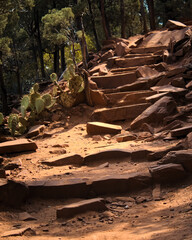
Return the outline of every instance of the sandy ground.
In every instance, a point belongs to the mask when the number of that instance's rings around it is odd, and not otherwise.
[[[27,233],[23,236],[9,237],[5,239],[18,239],[45,240],[50,239],[59,240],[74,239],[97,240],[113,240],[117,239],[126,240],[156,240],[171,239],[175,240],[192,239],[192,188],[191,184],[192,180],[188,179],[187,181],[182,183],[178,186],[161,188],[161,193],[162,197],[160,201],[154,201],[152,194],[152,189],[148,189],[143,192],[126,196],[106,196],[108,211],[104,213],[99,213],[91,212],[77,216],[72,219],[66,220],[56,220],[56,209],[66,203],[76,202],[79,199],[59,200],[54,200],[31,199],[19,209],[10,209],[1,207],[0,212],[0,236],[7,231],[19,228],[30,227],[35,231],[36,235]],[[75,109],[72,117],[68,116],[68,120],[52,123],[46,128],[46,132],[51,133],[53,137],[45,138],[38,138],[35,140],[38,146],[37,151],[32,153],[16,154],[11,154],[7,156],[7,160],[21,161],[21,168],[7,172],[9,178],[23,181],[44,179],[48,180],[57,179],[84,178],[90,178],[113,174],[120,174],[132,172],[144,172],[154,163],[144,162],[133,163],[130,159],[123,161],[109,162],[109,167],[99,169],[98,165],[105,162],[100,162],[92,166],[84,166],[80,168],[72,166],[54,167],[49,167],[41,164],[41,161],[65,153],[77,153],[83,156],[106,149],[116,148],[132,150],[141,149],[155,150],[164,148],[173,143],[160,141],[148,142],[143,141],[133,142],[117,143],[114,137],[109,135],[93,137],[87,135],[86,130],[86,122],[88,121],[91,110],[83,105]],[[33,221],[20,221],[19,214],[23,212],[27,212],[37,219]],[[126,122],[120,122],[124,130],[130,125]],[[86,107],[86,114],[83,113]]]

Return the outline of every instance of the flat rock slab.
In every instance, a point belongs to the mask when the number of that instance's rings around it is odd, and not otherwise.
[[[25,227],[27,228],[22,228],[9,231],[5,232],[1,237],[6,237],[17,236],[21,236],[25,234],[27,232],[31,233],[29,234],[31,235],[35,235],[35,232],[29,227]]]
[[[152,167],[149,168],[149,172],[150,172],[154,181],[160,183],[168,183],[177,182],[181,180],[186,177],[187,174],[186,173],[182,165],[180,164],[176,164],[171,163],[167,164],[159,165]]]
[[[191,131],[192,133],[192,125],[188,126],[180,128],[175,129],[171,131],[171,136],[174,137],[184,137],[190,133]]]
[[[104,203],[104,199],[100,198],[95,198],[93,199],[85,200],[77,202],[72,204],[66,205],[58,209],[57,210],[57,218],[71,218],[75,216],[76,215],[84,213],[89,211],[102,212],[106,210],[107,210],[107,208]]]
[[[99,109],[94,111],[91,117],[93,121],[94,120],[104,122],[110,122],[122,120],[131,119],[133,120],[135,118],[150,106],[150,104],[146,103],[142,103],[144,104],[138,104],[125,106],[109,108]]]
[[[26,136],[29,138],[39,135],[41,131],[42,132],[45,128],[45,125],[36,125],[32,127],[31,127],[28,132]]]
[[[74,165],[81,166],[83,163],[83,158],[82,156],[78,154],[74,154],[70,153],[71,154],[63,154],[55,157],[48,160],[45,160],[40,163],[42,163],[49,166],[57,166]]]
[[[116,89],[116,90],[121,92],[130,91],[138,91],[138,89],[141,90],[148,90],[149,88],[148,84],[148,80],[139,80],[135,81],[135,82],[131,84],[127,84],[123,86],[121,86],[117,88]]]
[[[165,92],[161,93],[155,94],[151,96],[145,98],[146,101],[152,103],[152,104],[159,100],[160,99],[165,96],[170,96],[170,93],[168,92]]]
[[[178,21],[170,20],[169,19],[165,26],[167,28],[170,30],[173,30],[185,28],[188,27],[186,25]]]
[[[18,140],[9,141],[2,143],[0,143],[0,154],[15,153],[19,152],[34,151],[38,148],[35,142],[31,141],[32,140],[22,139],[16,139]]]
[[[175,87],[171,85],[165,85],[163,86],[158,86],[152,87],[150,88],[154,91],[156,91],[160,93],[166,92],[173,93],[180,95],[185,95],[187,93],[187,89]]]
[[[138,173],[134,173],[136,174],[128,174],[112,176],[108,176],[94,180],[92,180],[89,184],[90,187],[92,191],[96,194],[101,195],[110,194],[123,193],[127,193],[137,191],[148,187],[151,186],[151,181],[152,179],[150,174]]]
[[[122,128],[122,127],[118,125],[110,124],[99,122],[88,122],[87,125],[87,132],[89,135],[93,135],[108,134],[117,134],[121,132]]]
[[[135,135],[128,133],[124,133],[126,134],[121,134],[116,137],[116,140],[119,142],[133,141],[134,140],[137,138]]]
[[[187,150],[171,151],[168,153],[161,159],[160,163],[163,164],[173,163],[178,164],[182,164],[185,170],[191,172],[192,172],[192,149],[189,149]]]
[[[72,179],[70,180],[63,180],[43,181],[36,181],[28,182],[26,183],[29,189],[30,196],[33,197],[37,197],[51,199],[71,198],[86,198],[87,196],[88,189],[86,183],[87,182],[80,179]]]
[[[158,52],[156,51],[166,50],[167,48],[167,46],[154,46],[152,47],[142,47],[130,49],[132,50],[129,52],[136,54],[151,53]]]
[[[107,161],[113,160],[117,160],[119,161],[120,159],[129,158],[131,156],[131,152],[123,149],[110,149],[112,150],[107,150],[91,154],[84,157],[84,164],[87,165],[91,164],[95,164],[100,161],[102,160],[106,162]]]
[[[158,63],[161,59],[161,57],[159,56],[148,56],[146,57],[139,57],[127,58],[123,58],[115,59],[115,62],[116,66],[121,67],[129,67],[140,66],[153,64]]]
[[[108,89],[115,88],[122,85],[129,84],[133,83],[137,79],[136,74],[135,72],[130,72],[128,73],[116,74],[112,75],[98,76],[93,76],[92,75],[91,80],[96,83],[99,88],[105,88],[103,89],[110,88]]]

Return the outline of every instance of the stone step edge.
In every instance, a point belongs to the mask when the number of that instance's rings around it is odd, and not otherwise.
[[[147,173],[140,172],[134,173],[125,174],[116,176],[112,175],[106,176],[96,179],[89,179],[85,180],[71,179],[71,181],[68,180],[68,183],[63,180],[43,181],[39,181],[25,182],[25,183],[29,190],[29,198],[59,199],[79,198],[83,198],[87,199],[93,196],[99,196],[122,193],[127,193],[136,192],[153,186],[158,183],[164,184],[168,184],[177,183],[189,176],[189,173],[183,168],[182,164],[173,164],[182,169],[182,177],[176,178],[173,176],[169,177],[164,174],[164,175],[168,182],[161,181],[153,176],[153,174],[149,167]],[[168,164],[155,165],[158,167],[160,166],[168,167]]]
[[[69,165],[73,165],[81,167],[82,166],[87,166],[93,163],[94,164],[98,162],[96,161],[108,161],[113,160],[118,157],[118,161],[120,160],[125,161],[128,157],[130,161],[137,162],[141,161],[141,159],[145,161],[145,160],[148,161],[148,155],[155,153],[146,149],[139,149],[134,151],[129,151],[125,149],[118,148],[116,149],[112,149],[101,151],[96,152],[91,154],[89,154],[83,157],[81,155],[77,154],[71,155],[70,157],[74,156],[76,159],[79,155],[80,162],[79,159],[76,163],[73,159],[68,161],[68,156],[66,156],[66,163],[65,160],[65,154],[61,155],[61,158],[57,157],[54,157],[49,160],[53,159],[53,162],[48,160],[42,160],[40,163],[48,166],[57,167]],[[141,158],[144,157],[143,159]]]

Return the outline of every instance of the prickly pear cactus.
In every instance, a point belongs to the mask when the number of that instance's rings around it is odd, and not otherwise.
[[[9,118],[8,119],[8,127],[10,131],[12,136],[15,136],[17,130],[17,126],[19,122],[19,118],[17,114],[10,114]]]
[[[75,75],[69,82],[69,88],[71,92],[71,93],[75,93],[76,94],[83,91],[84,87],[84,82],[82,77],[78,75]]]
[[[35,83],[33,87],[34,92],[37,93],[39,90],[39,84],[37,83]]]
[[[66,92],[65,92],[61,94],[60,97],[61,102],[64,107],[69,108],[73,106],[75,102],[75,98],[70,94]]]
[[[35,107],[38,115],[39,114],[45,109],[45,104],[43,99],[41,98],[37,98],[35,101]]]

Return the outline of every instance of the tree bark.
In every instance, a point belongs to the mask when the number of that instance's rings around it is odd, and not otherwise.
[[[140,9],[141,15],[143,26],[143,32],[146,33],[148,32],[146,18],[144,4],[144,0],[140,0]]]
[[[59,74],[59,49],[57,45],[55,45],[54,60],[54,71],[58,76]]]
[[[39,70],[37,56],[37,52],[35,44],[35,41],[33,37],[32,38],[32,49],[34,61],[36,74],[36,79],[39,79]]]
[[[21,83],[20,70],[19,65],[18,58],[16,50],[14,38],[13,40],[13,47],[14,55],[16,66],[16,73],[17,81],[18,89],[18,93],[21,98],[22,95],[22,88]]]
[[[65,47],[64,44],[61,48],[61,67],[62,73],[66,68],[65,55]]]
[[[106,40],[107,39],[109,39],[110,35],[109,31],[108,30],[106,17],[105,10],[105,2],[104,0],[100,0],[100,7],[102,22],[103,28]]]
[[[124,35],[126,35],[125,32],[125,26],[126,28],[125,19],[125,9],[124,0],[120,0],[120,6],[121,20],[121,37],[123,38],[127,37]]]
[[[155,30],[156,28],[155,18],[154,5],[154,0],[147,0],[147,3],[149,11],[149,17],[151,30]]]
[[[89,10],[92,23],[92,26],[95,39],[97,51],[99,51],[101,47],[100,46],[98,39],[97,33],[95,25],[95,21],[92,8],[91,0],[88,0]]]
[[[43,79],[44,77],[44,80],[46,76],[45,73],[44,63],[43,54],[42,44],[41,37],[39,22],[39,14],[38,10],[34,8],[35,22],[35,26],[37,33],[36,40],[37,38],[38,50],[39,56],[41,68],[41,73]]]
[[[1,94],[2,106],[2,110],[5,115],[8,114],[8,108],[7,97],[7,93],[4,82],[3,71],[2,57],[2,53],[0,50],[0,88]]]

